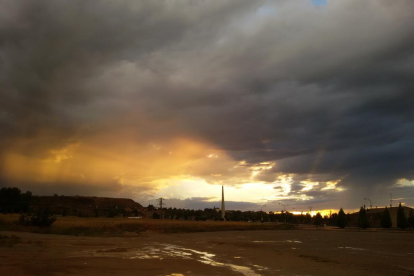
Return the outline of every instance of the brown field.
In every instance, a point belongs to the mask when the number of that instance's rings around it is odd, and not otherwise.
[[[205,221],[188,221],[166,220],[140,219],[116,218],[92,218],[66,217],[58,217],[56,222],[51,227],[45,228],[23,226],[18,224],[19,215],[0,215],[0,230],[54,234],[95,236],[114,236],[128,234],[137,234],[147,231],[159,233],[178,233],[201,232],[232,231],[265,230],[286,230],[293,229],[293,226],[284,224],[267,223],[263,224],[259,223],[239,222]]]

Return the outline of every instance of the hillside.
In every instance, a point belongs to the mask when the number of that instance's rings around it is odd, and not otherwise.
[[[30,205],[32,210],[43,209],[47,208],[51,213],[59,214],[83,216],[115,216],[121,214],[137,213],[141,211],[143,206],[131,199],[123,198],[88,197],[84,196],[33,196],[31,200]]]

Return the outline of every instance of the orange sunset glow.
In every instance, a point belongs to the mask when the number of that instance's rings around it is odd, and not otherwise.
[[[412,145],[412,84],[408,76],[412,73],[411,52],[401,42],[409,40],[411,33],[405,22],[411,20],[411,13],[402,5],[391,6],[382,1],[375,3],[345,1],[317,4],[311,1],[298,4],[293,1],[229,1],[188,5],[186,1],[174,3],[154,1],[97,4],[51,3],[20,5],[8,1],[1,13],[0,76],[0,186],[32,191],[36,196],[57,194],[132,198],[146,206],[163,197],[174,207],[197,209],[212,208],[220,202],[221,185],[225,187],[229,210],[259,210],[266,204],[265,212],[281,212],[283,203],[289,212],[312,212],[344,209],[351,212],[368,203],[364,198],[371,198],[375,206],[390,205],[390,193],[407,205],[414,203]],[[32,9],[43,11],[37,16],[29,16]],[[346,11],[362,11],[351,16]],[[368,20],[365,14],[376,14]],[[387,59],[379,58],[381,52]]]

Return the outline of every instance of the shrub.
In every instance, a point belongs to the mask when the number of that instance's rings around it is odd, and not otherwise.
[[[48,211],[44,210],[45,211],[39,211],[35,214],[29,215],[22,214],[19,219],[19,223],[26,226],[31,226],[48,227],[52,225],[56,220],[56,217],[50,214]]]
[[[31,216],[30,215],[22,214],[19,218],[19,224],[23,225],[28,226],[32,224],[31,220]]]
[[[388,228],[392,227],[392,222],[391,218],[390,213],[387,207],[386,207],[381,218],[381,227],[384,228]]]

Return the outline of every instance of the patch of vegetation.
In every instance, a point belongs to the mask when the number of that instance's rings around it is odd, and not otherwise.
[[[19,219],[19,223],[22,225],[29,226],[50,227],[56,220],[56,217],[50,214],[47,210],[43,210],[31,215],[28,215],[22,214]]]

